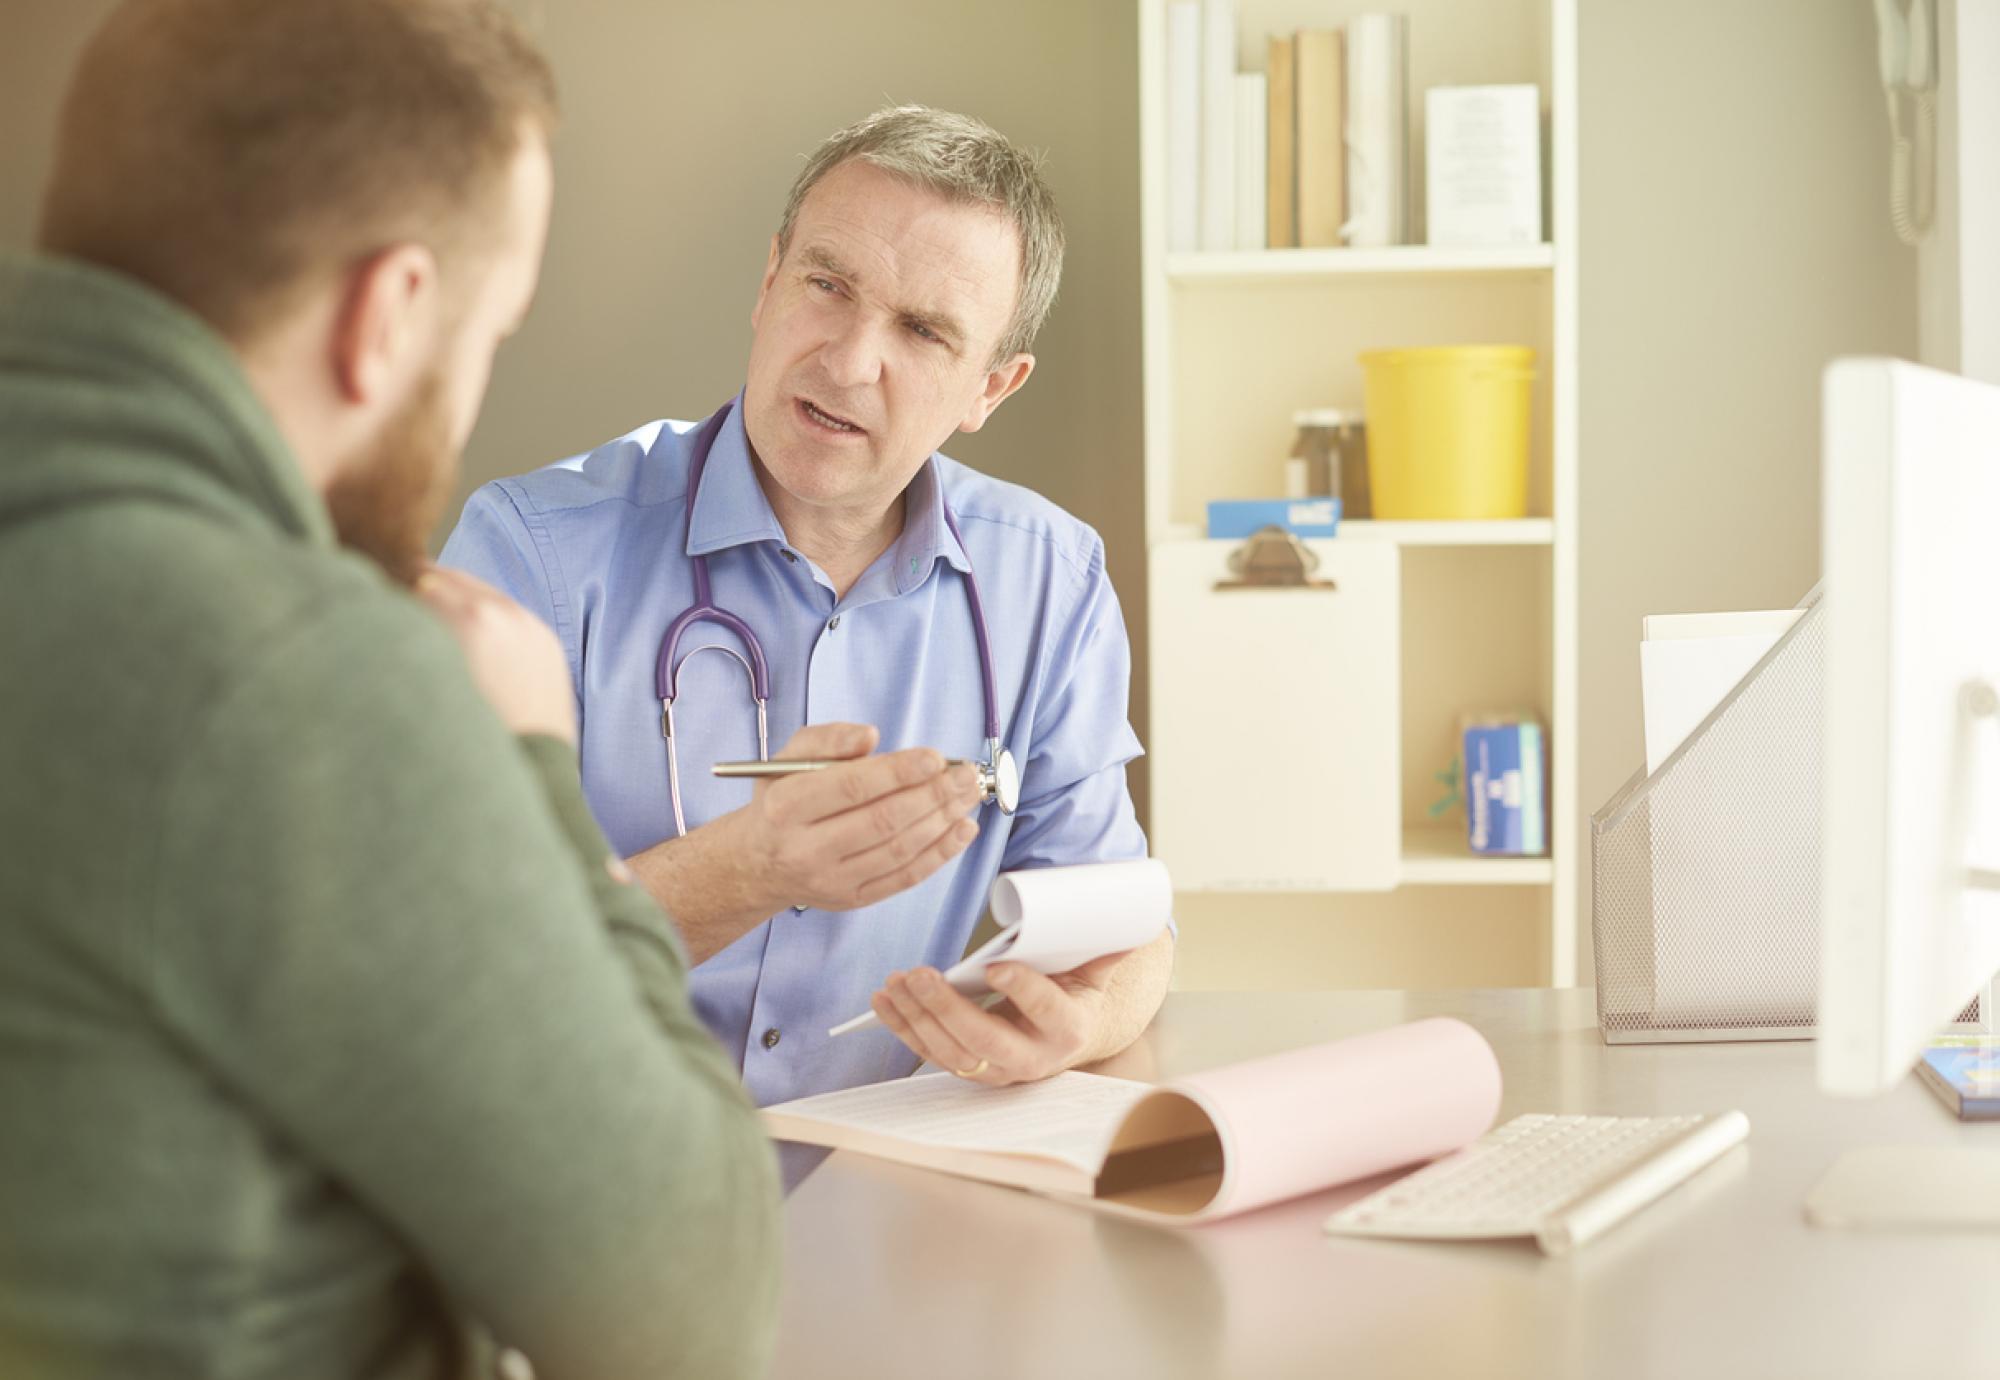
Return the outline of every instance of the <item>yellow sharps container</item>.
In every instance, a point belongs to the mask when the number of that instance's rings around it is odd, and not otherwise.
[[[1521,518],[1527,515],[1530,425],[1534,351],[1526,346],[1480,345],[1393,349],[1361,353],[1368,434],[1368,469],[1373,517],[1385,520],[1481,520]]]

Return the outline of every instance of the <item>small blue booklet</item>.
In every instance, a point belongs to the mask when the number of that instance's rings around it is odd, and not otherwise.
[[[1930,1047],[1916,1066],[1917,1075],[1961,1120],[2000,1119],[2000,1039],[1976,1036],[1948,1038]]]
[[[1212,539],[1239,539],[1249,537],[1264,526],[1276,525],[1299,537],[1328,538],[1336,535],[1341,512],[1341,501],[1336,497],[1288,499],[1216,500],[1207,503],[1207,536]]]
[[[1468,824],[1468,845],[1472,853],[1486,855],[1543,856],[1548,852],[1547,811],[1544,784],[1542,732],[1539,723],[1528,717],[1500,715],[1467,721],[1463,729],[1464,791]]]

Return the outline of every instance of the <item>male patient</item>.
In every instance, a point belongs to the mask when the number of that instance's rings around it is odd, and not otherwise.
[[[578,790],[573,694],[560,648],[541,623],[466,575],[423,571],[422,550],[481,400],[496,344],[519,324],[534,290],[550,204],[553,88],[544,62],[490,0],[131,0],[92,42],[69,93],[37,256],[0,258],[0,1124],[0,1376],[407,1377],[492,1374],[512,1347],[546,1380],[577,1376],[746,1376],[762,1372],[776,1298],[774,1162],[732,1068],[691,1013],[675,930],[612,857]]]

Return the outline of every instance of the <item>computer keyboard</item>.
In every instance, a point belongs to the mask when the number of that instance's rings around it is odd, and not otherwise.
[[[1738,1110],[1713,1116],[1643,1117],[1520,1115],[1463,1150],[1426,1166],[1332,1215],[1324,1224],[1329,1233],[1452,1240],[1533,1237],[1548,1254],[1562,1254],[1585,1243],[1694,1174],[1748,1136],[1748,1119]]]

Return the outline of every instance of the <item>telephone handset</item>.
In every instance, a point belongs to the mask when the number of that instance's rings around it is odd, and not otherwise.
[[[1891,221],[1900,240],[1907,245],[1917,245],[1931,229],[1935,209],[1937,68],[1935,0],[1908,0],[1907,11],[1902,0],[1874,0],[1880,40],[1879,66],[1892,132],[1890,195]],[[1903,102],[1907,97],[1914,114],[1914,140],[1903,131]]]

